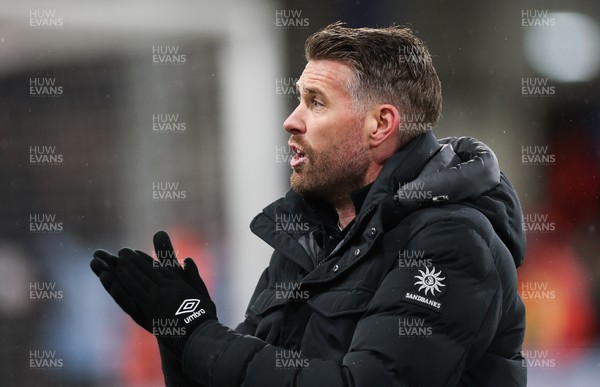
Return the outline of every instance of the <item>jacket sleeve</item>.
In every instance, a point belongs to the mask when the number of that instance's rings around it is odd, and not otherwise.
[[[183,373],[181,361],[177,358],[163,346],[159,343],[159,350],[161,362],[161,366],[164,378],[165,386],[168,387],[202,387],[206,385],[195,381]]]
[[[501,289],[488,241],[467,222],[441,220],[424,227],[407,243],[403,250],[421,254],[418,261],[422,267],[400,264],[388,273],[371,302],[367,311],[358,322],[349,350],[341,362],[318,359],[310,359],[296,367],[284,369],[277,367],[277,359],[285,356],[285,349],[269,345],[254,337],[234,332],[216,322],[205,323],[192,334],[183,354],[183,370],[195,380],[206,380],[212,386],[284,386],[315,387],[358,386],[362,387],[410,385],[431,387],[456,385],[469,359],[480,357],[493,338],[501,311]]]
[[[258,323],[257,318],[252,311],[251,307],[254,303],[263,290],[267,288],[268,284],[268,266],[261,275],[253,293],[246,311],[244,321],[239,324],[234,330],[238,332],[244,334],[253,334],[256,330]]]
[[[206,386],[206,382],[195,381],[183,373],[181,361],[163,346],[159,342],[158,345],[161,361],[161,366],[166,387],[201,387]],[[237,326],[236,331],[240,333],[253,333],[256,329],[256,324],[255,317],[251,314],[250,307],[255,301],[257,297],[267,285],[268,281],[268,268],[263,271],[250,302],[244,321]]]

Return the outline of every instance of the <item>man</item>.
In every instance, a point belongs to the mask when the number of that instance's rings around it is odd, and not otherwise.
[[[233,332],[217,322],[216,310],[192,260],[187,259],[182,269],[176,261],[167,234],[159,231],[154,240],[159,262],[140,251],[122,249],[117,256],[97,250],[91,266],[113,298],[137,323],[157,336],[167,385],[184,386],[200,385],[217,386],[523,386],[527,383],[521,352],[525,326],[525,308],[516,290],[516,269],[523,261],[525,246],[520,205],[513,187],[499,170],[496,158],[488,146],[469,138],[437,140],[431,132],[441,112],[441,86],[425,44],[404,27],[350,29],[337,22],[309,37],[304,48],[308,62],[298,82],[300,103],[284,124],[293,153],[291,187],[286,196],[269,205],[251,223],[252,231],[275,249],[269,265],[260,278],[243,322]],[[156,333],[157,324],[181,329],[171,335]]]

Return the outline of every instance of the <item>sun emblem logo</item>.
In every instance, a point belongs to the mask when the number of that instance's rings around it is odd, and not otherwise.
[[[426,271],[418,270],[421,274],[421,276],[417,275],[413,277],[416,278],[420,281],[415,282],[414,285],[421,285],[418,290],[419,291],[425,288],[425,295],[427,295],[429,291],[431,291],[431,295],[435,295],[435,292],[441,292],[440,286],[444,287],[445,285],[441,283],[446,277],[438,277],[442,274],[441,269],[437,274],[435,271],[435,267],[432,266],[431,271],[427,268],[424,269]]]

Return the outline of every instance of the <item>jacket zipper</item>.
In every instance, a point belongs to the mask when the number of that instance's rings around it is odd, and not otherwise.
[[[318,262],[315,268],[317,268],[328,261],[328,260],[340,250],[341,250],[342,246],[346,244],[346,242],[353,238],[357,232],[359,228],[361,228],[363,222],[367,217],[370,213],[374,211],[377,205],[373,205],[368,208],[355,225],[355,226],[351,231],[325,258]]]

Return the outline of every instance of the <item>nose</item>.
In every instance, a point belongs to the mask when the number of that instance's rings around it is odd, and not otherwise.
[[[283,124],[284,129],[290,134],[295,135],[303,134],[306,132],[306,128],[304,120],[302,117],[302,107],[300,104],[286,119]]]

